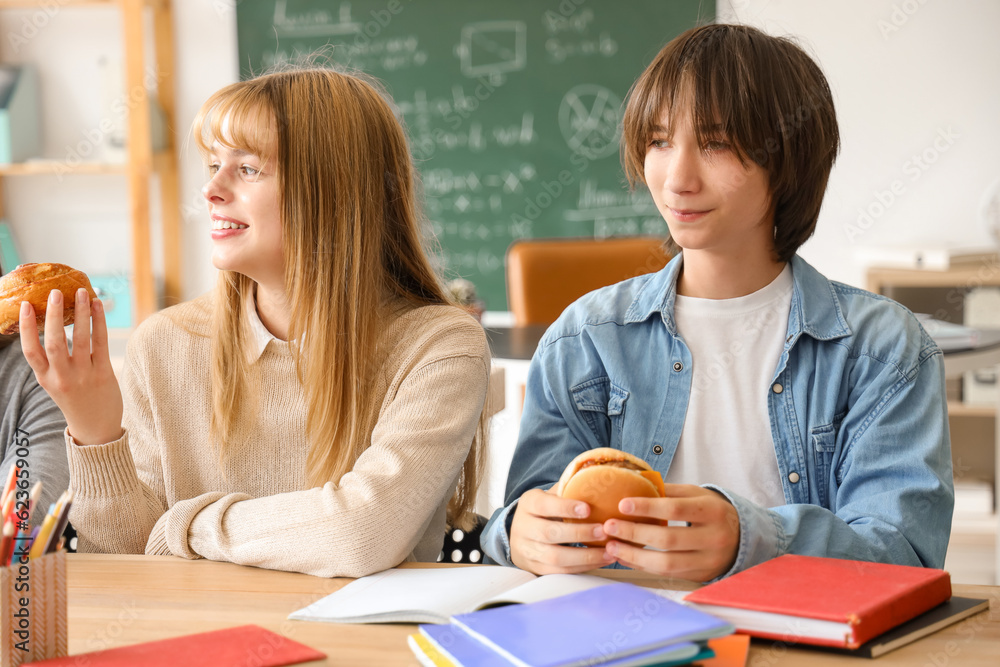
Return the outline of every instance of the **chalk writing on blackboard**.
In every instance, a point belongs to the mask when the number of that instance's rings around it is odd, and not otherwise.
[[[522,21],[492,21],[467,24],[461,28],[461,43],[456,49],[460,58],[461,70],[465,76],[472,78],[522,70],[527,66],[527,25]]]
[[[241,75],[246,77],[280,63],[295,62],[320,50],[335,66],[364,71],[383,81],[405,128],[421,183],[425,213],[440,248],[434,257],[448,278],[458,274],[473,281],[489,309],[506,309],[503,261],[508,244],[520,238],[666,234],[666,226],[646,190],[628,191],[618,157],[622,106],[630,85],[665,42],[688,28],[715,17],[714,0],[447,0],[261,0],[236,4]]]

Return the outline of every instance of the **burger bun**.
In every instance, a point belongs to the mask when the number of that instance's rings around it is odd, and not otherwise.
[[[561,497],[586,502],[590,507],[590,515],[584,519],[565,519],[570,522],[583,523],[603,523],[608,519],[615,518],[638,523],[662,524],[659,520],[625,515],[620,512],[619,504],[622,499],[632,497],[658,498],[664,496],[664,486],[661,475],[640,458],[613,448],[596,448],[579,455],[567,466],[553,491]],[[589,546],[604,546],[608,539],[583,543]]]
[[[29,301],[33,306],[38,326],[44,325],[49,294],[53,290],[59,290],[63,296],[63,325],[67,326],[73,323],[75,318],[75,293],[81,287],[86,289],[91,298],[96,300],[97,296],[86,274],[64,264],[46,263],[30,263],[20,265],[0,279],[0,335],[18,334],[20,310],[23,301]]]

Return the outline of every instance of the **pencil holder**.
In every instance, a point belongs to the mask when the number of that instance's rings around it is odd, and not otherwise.
[[[16,556],[10,567],[0,568],[0,663],[4,667],[15,667],[29,661],[66,656],[68,640],[67,627],[67,603],[66,552],[61,550],[20,564]]]

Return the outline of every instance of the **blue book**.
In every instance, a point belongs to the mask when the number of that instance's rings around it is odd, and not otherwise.
[[[511,662],[458,627],[453,625],[421,625],[419,631],[435,649],[459,667],[510,667]],[[600,667],[669,667],[688,664],[696,660],[703,660],[713,657],[713,652],[702,645],[688,642],[673,645],[599,663]]]
[[[537,602],[490,609],[452,616],[452,623],[518,667],[570,667],[608,663],[613,660],[688,642],[698,643],[733,633],[735,628],[725,621],[675,602],[632,584],[616,583]]]
[[[454,625],[419,625],[419,631],[430,642],[433,647],[459,667],[471,666],[484,667],[510,667],[510,662]]]

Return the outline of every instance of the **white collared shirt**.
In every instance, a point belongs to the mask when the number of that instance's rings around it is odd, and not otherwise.
[[[253,360],[258,360],[264,352],[267,346],[271,341],[284,342],[272,334],[263,324],[256,310],[256,291],[255,289],[251,299],[246,300],[246,306],[247,318],[250,328],[252,336],[250,342],[253,347],[251,348],[254,353]]]
[[[680,441],[665,479],[669,483],[694,484],[714,484],[734,491],[763,507],[775,507],[785,504],[767,401],[776,367],[782,352],[794,285],[790,263],[768,286],[747,296],[714,300],[677,295],[674,312],[678,331],[690,350],[692,361],[691,393]]]

